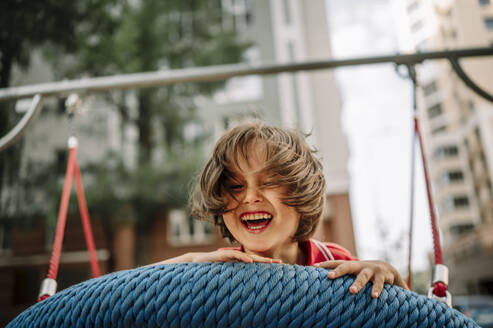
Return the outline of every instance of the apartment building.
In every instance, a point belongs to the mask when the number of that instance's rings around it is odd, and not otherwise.
[[[493,293],[493,237],[493,192],[492,188],[493,168],[493,104],[484,99],[465,86],[447,61],[428,61],[417,67],[419,85],[418,96],[418,113],[429,166],[435,204],[441,230],[445,261],[451,269],[451,290],[455,293]],[[453,0],[447,1],[401,0],[394,3],[400,49],[404,52],[425,51],[493,46],[493,3],[489,0]],[[493,90],[493,58],[465,59],[460,61],[462,67],[472,80],[491,94]]]

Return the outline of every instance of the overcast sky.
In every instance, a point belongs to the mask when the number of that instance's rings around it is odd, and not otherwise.
[[[343,98],[343,115],[342,119],[350,150],[351,202],[359,257],[363,259],[381,258],[385,255],[391,256],[390,261],[402,271],[407,267],[407,258],[410,194],[410,167],[412,123],[411,118],[411,84],[396,74],[392,64],[339,69],[335,71]],[[374,56],[397,53],[397,44],[391,10],[387,0],[327,0],[330,28],[334,58]],[[422,176],[421,166],[417,165],[416,197],[413,265],[415,269],[423,269],[427,264],[427,255],[431,250],[431,232]]]

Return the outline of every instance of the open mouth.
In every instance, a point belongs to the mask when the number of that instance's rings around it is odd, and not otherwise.
[[[249,232],[256,233],[264,231],[269,225],[272,220],[272,214],[265,212],[259,212],[255,213],[250,213],[242,215],[240,218],[243,225]]]

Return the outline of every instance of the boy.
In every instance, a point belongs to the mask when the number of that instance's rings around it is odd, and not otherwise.
[[[215,225],[219,226],[223,236],[239,243],[242,247],[221,249],[208,253],[189,253],[160,263],[205,262],[229,262],[238,261],[250,263],[254,262],[283,263],[315,266],[333,269],[327,276],[333,279],[349,273],[357,276],[350,289],[351,294],[357,293],[369,280],[373,282],[372,297],[379,297],[385,282],[409,289],[395,268],[385,262],[377,261],[359,261],[343,248],[335,244],[321,242],[311,239],[324,208],[325,181],[320,161],[315,157],[314,152],[306,142],[304,135],[294,130],[275,127],[260,122],[241,124],[225,133],[217,142],[211,157],[206,164],[192,198],[192,216],[204,219],[212,219]]]

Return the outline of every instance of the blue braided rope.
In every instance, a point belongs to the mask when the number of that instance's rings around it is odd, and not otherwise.
[[[380,297],[375,299],[370,298],[371,286],[367,285],[358,295],[352,295],[347,291],[355,278],[348,276],[333,280],[328,279],[324,269],[289,265],[228,263],[220,264],[194,264],[190,263],[147,267],[113,273],[72,286],[29,308],[9,323],[8,328],[21,327],[365,327],[448,327],[479,327],[473,321],[442,303],[393,286],[386,285]]]

